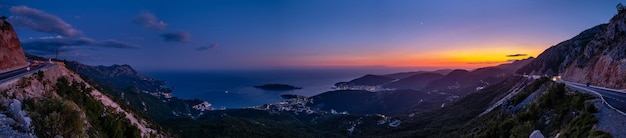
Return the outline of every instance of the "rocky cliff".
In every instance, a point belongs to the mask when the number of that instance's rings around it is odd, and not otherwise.
[[[626,88],[626,58],[626,12],[622,11],[613,17],[608,24],[599,25],[584,31],[571,39],[560,43],[546,50],[533,62],[519,70],[518,73],[523,74],[548,75],[561,75],[564,80],[584,83],[589,82],[593,85],[615,88]]]
[[[568,40],[561,42],[558,44],[547,49],[543,52],[534,60],[530,63],[517,71],[518,74],[547,75],[555,75],[559,74],[564,71],[565,67],[573,63],[575,59],[579,57],[583,48],[588,44],[595,35],[606,28],[606,24],[602,24],[586,30],[574,37]]]
[[[0,71],[3,71],[12,69],[27,65],[26,57],[22,48],[19,40],[11,24],[3,20],[0,20]]]
[[[581,55],[571,64],[566,67],[563,73],[563,79],[578,82],[590,82],[594,85],[616,88],[626,88],[626,27],[626,12],[621,12],[614,16],[604,30],[602,30],[598,33],[595,36],[585,47],[581,48]]]

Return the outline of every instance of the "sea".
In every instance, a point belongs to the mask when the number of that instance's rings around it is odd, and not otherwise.
[[[216,108],[242,108],[256,106],[283,101],[280,95],[287,94],[293,94],[307,96],[313,96],[324,92],[331,91],[334,84],[338,82],[351,80],[367,74],[385,74],[406,71],[408,69],[396,68],[376,68],[372,69],[292,69],[270,70],[222,70],[200,71],[141,71],[146,75],[157,79],[167,81],[167,87],[172,88],[174,96],[186,99],[192,99],[196,98],[204,100],[210,103]],[[286,91],[276,91],[264,90],[252,87],[256,85],[263,85],[265,84],[286,84],[303,88],[299,89]]]

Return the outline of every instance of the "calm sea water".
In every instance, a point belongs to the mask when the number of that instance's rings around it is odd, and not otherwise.
[[[230,108],[234,108],[247,107],[269,103],[275,103],[283,100],[279,95],[286,94],[295,94],[307,96],[311,96],[325,92],[330,90],[334,83],[342,81],[348,81],[366,74],[381,74],[397,72],[402,69],[305,69],[297,70],[270,70],[230,71],[143,71],[147,75],[162,80],[166,80],[170,88],[174,88],[173,95],[182,98],[198,98],[207,101],[217,108],[223,107]],[[289,84],[298,87],[303,87],[303,89],[288,91],[268,91],[252,87],[256,85],[270,84],[271,83]]]

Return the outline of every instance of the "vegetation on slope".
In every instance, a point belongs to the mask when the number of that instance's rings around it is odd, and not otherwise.
[[[81,113],[79,109],[75,109],[70,101],[55,98],[53,99],[43,98],[38,100],[30,100],[25,103],[25,109],[31,111],[29,115],[32,119],[32,123],[35,127],[34,129],[37,136],[42,137],[54,137],[58,135],[68,137],[87,137],[87,134],[83,132],[82,128],[85,126],[83,122],[84,118],[81,117]]]
[[[467,127],[465,124],[475,118],[481,113],[487,109],[494,99],[498,99],[505,96],[508,90],[511,89],[524,78],[512,77],[511,78],[475,93],[470,94],[462,98],[456,102],[438,110],[430,111],[432,112],[419,113],[413,117],[404,117],[402,125],[396,128],[387,129],[375,128],[369,130],[359,135],[366,136],[393,137],[458,137],[466,132],[460,131]]]
[[[530,95],[534,92],[538,90],[542,85],[548,81],[549,81],[549,79],[545,77],[543,77],[539,79],[534,81],[528,86],[526,87],[520,92],[516,95],[511,98],[510,101],[513,105],[516,105],[520,103]]]
[[[94,68],[74,62],[69,62],[65,61],[66,65],[68,65],[68,69],[72,70],[76,69],[75,66],[82,66],[83,71],[77,73],[87,82],[117,103],[125,110],[130,112],[134,115],[142,118],[149,122],[156,122],[151,124],[150,128],[155,128],[159,131],[163,131],[162,128],[169,132],[168,135],[172,132],[182,133],[168,125],[164,125],[163,122],[174,119],[189,118],[193,115],[197,115],[201,112],[191,108],[191,106],[204,102],[198,99],[179,99],[175,97],[168,98],[152,95],[156,93],[147,93],[138,87],[125,85],[117,85],[109,82],[115,79],[94,79],[94,73],[90,74],[85,72],[94,72],[89,70]],[[154,84],[156,85],[146,85],[145,87],[151,90],[163,89],[170,93],[169,89],[165,88],[161,85],[157,85],[154,82],[162,82],[152,79],[142,79],[136,76],[144,76],[130,73],[130,76],[135,76],[133,80],[143,84]],[[117,77],[128,78],[129,76],[119,76]],[[95,74],[97,77],[103,74]],[[70,67],[71,63],[76,65]],[[133,70],[128,72],[137,72]]]
[[[54,96],[49,92],[43,97],[25,100],[25,108],[33,119],[33,125],[35,129],[35,133],[40,137],[53,137],[58,135],[68,137],[85,137],[85,135],[99,137],[140,137],[140,133],[139,129],[132,125],[129,120],[125,118],[123,114],[119,113],[114,109],[107,107],[90,95],[91,89],[86,87],[84,83],[75,81],[71,82],[65,77],[60,77],[54,87],[54,90],[59,97]],[[43,73],[37,75],[43,77]],[[88,122],[87,126],[82,122]],[[87,128],[87,132],[82,132]],[[81,117],[84,113],[85,117]]]
[[[478,122],[485,122],[479,123],[475,126],[469,125],[469,127],[478,129],[471,131],[478,132],[473,136],[482,137],[528,137],[533,130],[539,130],[545,135],[550,136],[554,136],[558,133],[564,137],[609,137],[611,136],[607,133],[592,129],[592,126],[597,123],[597,119],[592,115],[598,111],[591,103],[584,102],[587,100],[594,99],[592,95],[577,93],[579,92],[568,92],[563,84],[547,83],[544,85],[551,85],[545,94],[541,95],[535,102],[529,105],[527,109],[513,115],[510,115],[501,111],[492,113],[486,116],[481,117]]]
[[[69,69],[74,71],[82,77],[87,82],[108,96],[117,103],[124,109],[130,111],[135,115],[148,119],[152,119],[159,122],[173,118],[185,117],[189,117],[188,114],[195,115],[199,114],[200,112],[190,107],[203,102],[202,100],[196,99],[179,99],[175,97],[167,98],[160,96],[155,96],[153,90],[163,90],[159,92],[170,93],[171,89],[164,87],[164,81],[157,80],[146,77],[135,71],[129,67],[121,66],[101,67],[103,66],[93,67],[75,62],[64,61]],[[92,73],[95,72],[112,72],[105,69],[116,70],[128,69],[124,75],[115,76],[118,78],[131,78],[132,83],[120,82],[125,84],[110,83],[118,79],[112,78],[106,78],[106,73]],[[131,84],[135,82],[141,85],[140,87]],[[83,71],[75,71],[79,66]],[[181,116],[174,115],[173,112],[181,114]],[[117,69],[113,67],[118,67],[124,69]],[[155,126],[152,128],[160,128]]]

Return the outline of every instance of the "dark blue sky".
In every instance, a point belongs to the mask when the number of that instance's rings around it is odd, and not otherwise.
[[[321,0],[309,1],[300,0],[270,1],[251,0],[245,1],[232,0],[208,1],[169,1],[157,0],[135,1],[62,1],[0,0],[0,14],[8,17],[15,27],[26,51],[51,58],[55,49],[61,50],[61,57],[94,65],[127,64],[143,70],[166,69],[226,69],[328,67],[343,66],[363,66],[469,68],[498,64],[510,59],[504,55],[521,54],[535,56],[550,46],[572,37],[585,29],[607,22],[616,12],[615,5],[621,1],[451,1],[444,0],[422,1]]]

